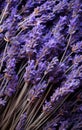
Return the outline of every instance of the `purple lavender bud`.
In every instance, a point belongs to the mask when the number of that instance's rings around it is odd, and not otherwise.
[[[59,37],[61,33],[61,31],[65,29],[65,27],[67,24],[67,16],[60,16],[60,18],[56,25],[54,25],[52,29],[53,35],[55,39],[59,39]]]
[[[47,87],[47,85],[45,81],[41,82],[43,83],[36,84],[38,85],[32,87],[32,88],[29,92],[28,99],[29,97],[29,100],[33,101],[33,102],[37,99],[41,97],[44,93]]]
[[[80,7],[80,1],[79,0],[75,0],[73,7],[73,11],[72,18],[70,21],[68,33],[70,34],[74,34],[77,30],[78,29],[78,25],[79,19],[78,20],[79,15],[78,14]]]
[[[13,75],[12,79],[11,79],[6,87],[5,92],[4,91],[5,95],[6,95],[10,97],[16,92],[16,90],[18,82],[18,76],[17,75]]]
[[[54,81],[56,83],[60,81],[64,78],[65,74],[64,76],[65,69],[65,65],[60,63],[59,62],[57,57],[54,57],[48,65],[44,74],[48,76],[50,82]],[[53,74],[53,72],[54,72],[54,73]]]
[[[47,0],[43,0],[37,1],[39,0],[32,1],[34,0],[28,0],[25,6],[25,7],[29,13],[31,9],[32,11],[32,9],[46,1]]]
[[[61,127],[60,125],[59,130],[64,130],[68,129],[69,124],[68,120],[64,121],[59,122],[61,123]]]
[[[80,5],[80,0],[75,0],[73,4],[73,8],[72,6],[73,10],[73,16],[76,16],[79,11]]]
[[[31,62],[28,62],[28,66],[26,67],[26,71],[24,75],[25,82],[29,82],[33,84],[35,84],[39,83],[39,82],[41,79],[43,75],[45,70],[46,70],[46,67],[47,63],[45,62],[38,62],[38,60],[35,64],[34,60],[31,60]]]
[[[41,56],[42,54],[42,50],[43,52],[44,55],[42,56],[46,57],[47,55],[47,60],[49,56],[53,55],[54,56],[58,55],[59,56],[63,50],[65,46],[64,42],[65,44],[65,39],[63,35],[62,36],[61,32],[64,28],[67,23],[67,18],[65,15],[64,17],[60,17],[60,18],[57,24],[53,26],[52,31],[52,35],[54,36],[50,37],[49,41],[44,43],[43,48],[44,49],[41,49]]]
[[[45,30],[45,26],[39,25],[37,26],[35,26],[31,31],[29,34],[29,36],[27,40],[26,41],[25,48],[26,46],[26,54],[30,57],[34,56],[36,54],[40,47],[40,45],[42,42],[42,37],[46,32]]]
[[[34,12],[27,18],[22,22],[18,25],[23,25],[23,26],[27,25],[28,27],[29,23],[32,23],[32,27],[33,25],[31,18],[32,20],[33,18],[34,23],[37,24],[35,23],[43,24],[49,21],[52,21],[55,17],[55,13],[53,13],[58,10],[60,10],[60,6],[61,7],[60,5],[58,9],[58,6],[55,11],[54,11],[54,9],[56,5],[55,4],[56,2],[52,0],[53,1],[48,1],[43,4],[39,7],[35,8]],[[65,5],[65,2],[64,3]],[[61,4],[62,6],[62,3]],[[38,18],[35,18],[36,17]]]
[[[42,76],[43,76],[47,66],[47,63],[45,62],[39,62],[37,66],[37,72],[35,76],[35,84],[39,83],[41,80]],[[37,63],[36,62],[36,64],[37,64]]]
[[[19,53],[20,45],[20,44],[16,39],[12,38],[11,45],[13,46],[9,46],[7,52],[8,56],[12,58],[13,57],[17,57],[18,53]]]
[[[68,2],[63,0],[64,1],[60,1],[55,7],[54,9],[53,7],[53,12],[57,14],[58,12],[58,14],[62,12],[65,12],[68,8]]]
[[[47,16],[49,12],[52,12],[52,10],[55,4],[55,1],[46,1],[45,3],[40,6],[39,6],[36,8],[35,8],[34,12],[35,16],[40,16],[44,14],[47,14]],[[46,9],[46,7],[47,7],[47,8]]]
[[[58,64],[58,60],[57,57],[54,57],[47,67],[47,68],[44,74],[46,75],[48,73],[53,72],[54,66],[55,68]]]
[[[18,123],[15,130],[26,130],[24,128],[27,116],[27,114],[25,113],[23,114],[22,114]]]
[[[73,64],[76,69],[82,62],[82,55],[75,55],[74,59],[73,60]]]
[[[51,60],[53,57],[58,56],[62,53],[65,45],[64,44],[65,40],[64,42],[64,38],[62,35],[61,39],[59,39],[59,35],[56,39],[55,36],[54,36],[50,38],[49,41],[44,43],[43,48],[41,48],[38,55],[37,56],[38,59],[43,60]],[[62,46],[61,44],[62,41]]]
[[[4,99],[0,98],[0,105],[5,106],[6,102]]]
[[[26,71],[24,75],[25,82],[33,82],[34,78],[34,77],[36,74],[35,65],[35,61],[33,60],[30,61],[32,62],[28,62],[28,66],[26,67]]]
[[[75,53],[81,53],[82,51],[82,41],[78,42],[72,46],[72,51]]]
[[[8,59],[7,63],[7,67],[4,71],[5,73],[5,77],[10,79],[15,72],[16,60],[15,58],[11,58],[13,59]]]
[[[70,20],[69,28],[68,32],[69,34],[73,34],[78,30],[78,26],[77,25],[79,21],[78,20],[78,14],[76,17]]]
[[[0,35],[0,42],[3,40],[4,36],[1,32]],[[0,45],[1,45],[1,44],[0,43]]]
[[[57,124],[55,120],[54,119],[51,121],[47,122],[46,126],[42,128],[44,129],[42,130],[56,130]]]

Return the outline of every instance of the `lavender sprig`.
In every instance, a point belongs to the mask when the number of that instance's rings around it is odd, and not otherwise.
[[[52,110],[53,109],[52,105],[53,106],[55,102],[59,100],[60,98],[65,96],[69,93],[71,93],[75,91],[75,89],[79,88],[81,84],[82,80],[81,76],[82,74],[81,70],[82,66],[80,66],[80,68],[79,66],[77,70],[76,73],[74,69],[68,76],[68,79],[66,81],[62,82],[61,86],[55,90],[55,91],[51,97],[50,101],[48,104],[47,101],[44,107],[43,106],[43,111],[45,111],[46,110],[47,112],[47,108],[50,112],[50,108]]]
[[[29,91],[29,95],[28,96],[29,100],[33,101],[34,103],[35,99],[38,99],[39,98],[43,95],[41,94],[45,94],[44,93],[47,88],[47,85],[45,81],[43,83],[36,85],[38,86],[33,86],[33,88]]]

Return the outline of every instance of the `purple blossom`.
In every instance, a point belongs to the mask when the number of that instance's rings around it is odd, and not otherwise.
[[[38,64],[38,60],[35,64],[34,61],[35,60],[30,60],[32,61],[28,62],[28,66],[26,67],[26,71],[24,75],[25,82],[29,82],[33,84],[35,84],[39,83],[39,82],[41,79],[43,75],[45,70],[46,70],[46,67],[47,63],[45,62],[39,62]],[[37,68],[37,69],[36,70],[36,68]]]
[[[28,95],[29,100],[34,102],[35,100],[41,97],[44,93],[47,87],[47,85],[45,81],[43,81],[43,82],[38,84],[34,86],[33,87],[29,92],[29,97]]]

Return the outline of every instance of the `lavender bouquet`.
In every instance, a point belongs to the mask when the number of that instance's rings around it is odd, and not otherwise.
[[[0,130],[82,130],[82,0],[0,0]]]

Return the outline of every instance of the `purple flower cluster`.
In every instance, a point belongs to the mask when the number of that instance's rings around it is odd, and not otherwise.
[[[7,130],[5,129],[14,130],[69,130],[67,129],[74,130],[78,130],[82,129],[82,95],[81,97],[82,91],[82,31],[82,0],[21,0],[0,0],[0,121],[1,119],[0,128],[2,130]]]

